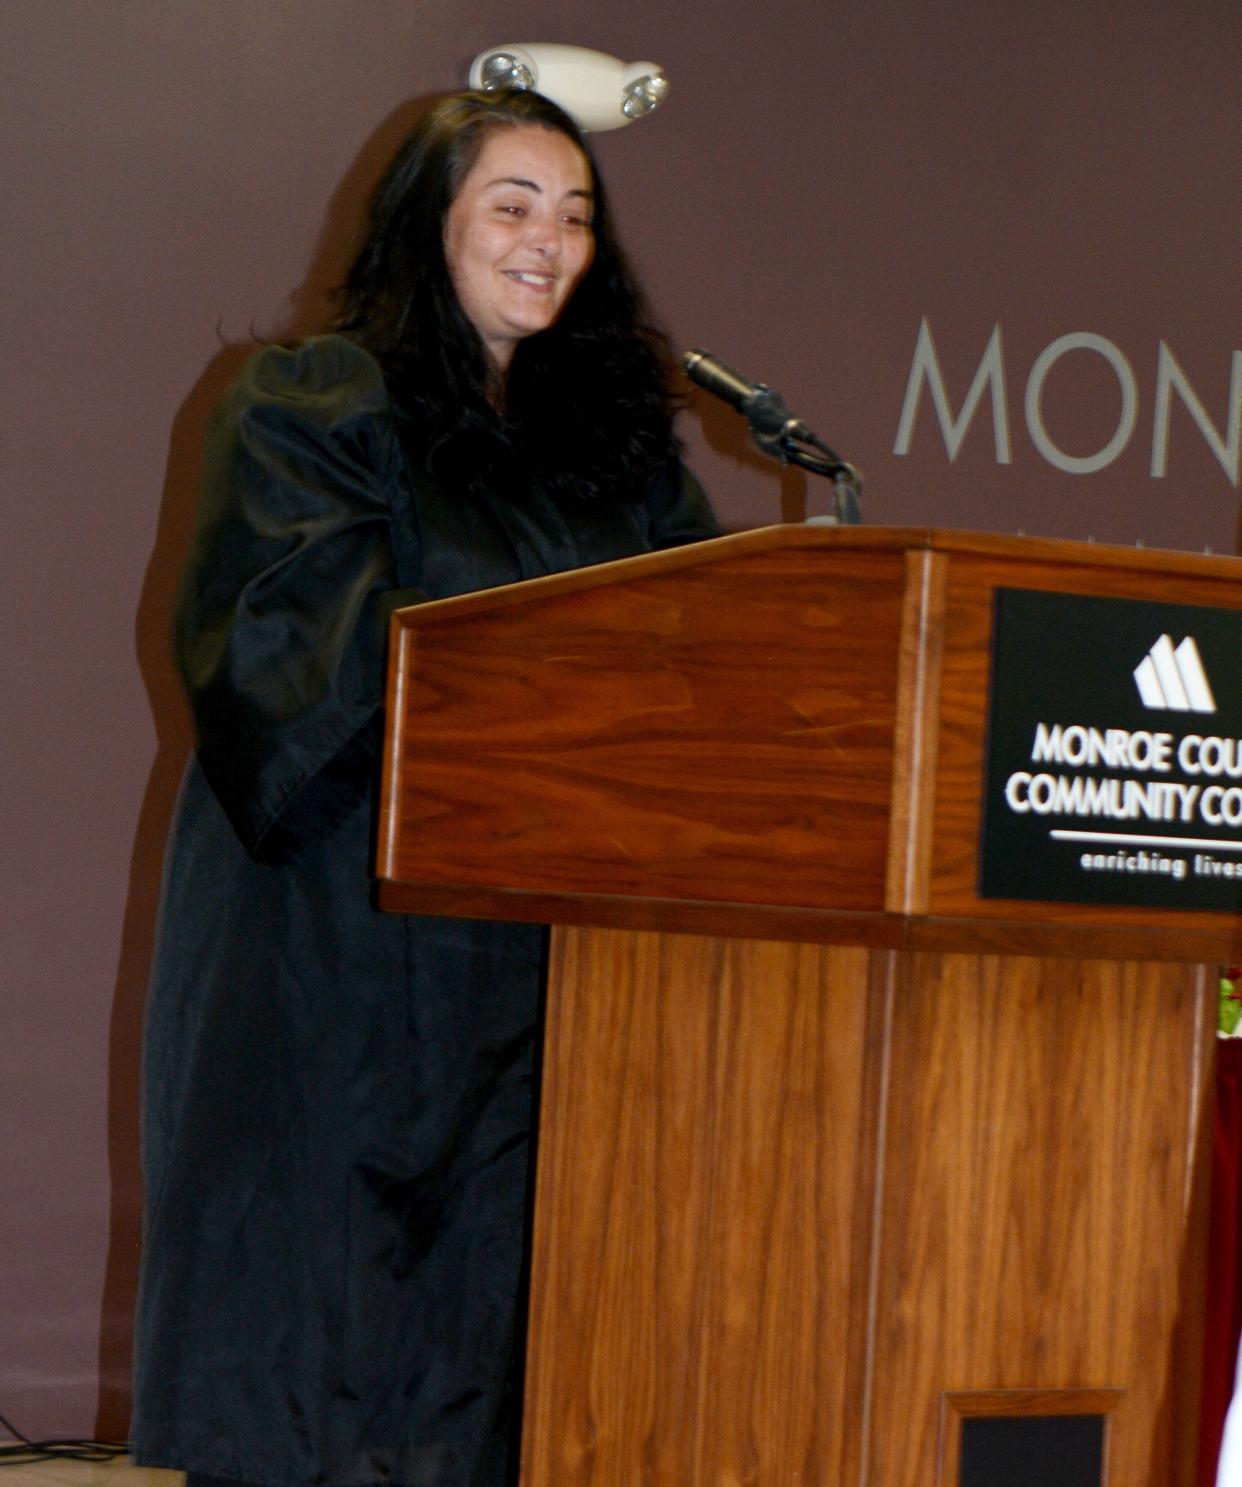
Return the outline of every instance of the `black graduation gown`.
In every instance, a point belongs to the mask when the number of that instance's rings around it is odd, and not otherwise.
[[[178,622],[177,650],[199,727],[200,751],[187,772],[170,845],[144,1050],[144,1152],[148,1213],[138,1320],[133,1452],[138,1461],[257,1483],[469,1487],[503,1483],[514,1426],[512,1383],[529,1151],[533,1041],[545,938],[539,927],[384,915],[371,904],[371,804],[386,617],[394,603],[464,592],[714,535],[715,522],[698,486],[674,463],[628,502],[562,508],[539,492],[494,490],[485,500],[450,500],[418,477],[375,361],[342,336],[259,352],[222,406],[209,441],[198,538]]]

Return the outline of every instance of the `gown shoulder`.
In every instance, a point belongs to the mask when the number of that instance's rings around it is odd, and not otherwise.
[[[202,495],[192,552],[178,606],[174,650],[195,718],[201,766],[242,841],[253,854],[280,861],[362,799],[361,781],[374,762],[373,721],[381,695],[385,627],[402,569],[414,566],[408,550],[415,539],[408,477],[382,369],[367,351],[342,335],[327,335],[292,346],[267,345],[253,356],[218,408],[206,446]]]

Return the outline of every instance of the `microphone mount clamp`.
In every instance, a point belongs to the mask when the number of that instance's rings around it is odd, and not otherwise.
[[[858,470],[817,437],[806,424],[792,416],[780,395],[765,384],[758,384],[745,409],[752,438],[759,449],[766,454],[831,480],[834,487],[834,520],[841,525],[859,524],[861,518],[860,505],[862,482]]]

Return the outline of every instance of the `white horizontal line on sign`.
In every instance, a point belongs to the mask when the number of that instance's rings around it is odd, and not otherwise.
[[[1066,830],[1052,830],[1049,834],[1052,839],[1086,842],[1104,842],[1162,847],[1201,848],[1237,852],[1242,852],[1242,840],[1233,840],[1212,838],[1202,839]]]

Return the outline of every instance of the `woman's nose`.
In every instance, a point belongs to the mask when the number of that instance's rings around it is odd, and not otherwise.
[[[530,224],[529,244],[542,254],[549,256],[559,254],[561,247],[559,223],[552,218],[532,216],[529,220]]]

